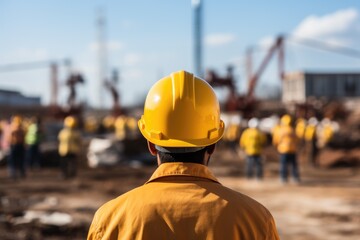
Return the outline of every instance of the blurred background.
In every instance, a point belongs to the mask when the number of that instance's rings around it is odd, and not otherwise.
[[[222,2],[211,0],[175,1],[52,1],[36,0],[24,2],[2,0],[0,4],[0,138],[0,239],[84,239],[96,209],[107,201],[146,182],[156,167],[155,159],[147,152],[146,142],[137,129],[137,121],[141,116],[147,91],[158,80],[174,71],[185,70],[196,74],[213,86],[219,99],[226,130],[210,165],[211,169],[224,185],[255,198],[273,212],[282,239],[360,239],[360,175],[358,169],[360,158],[360,4],[357,0],[316,2],[308,0],[293,2],[282,0],[274,2],[259,0],[249,2],[235,1]],[[272,144],[274,131],[284,113],[292,117],[292,124],[299,138],[297,155],[302,183],[281,184],[279,174],[279,154]],[[267,141],[262,152],[264,177],[261,181],[245,178],[246,155],[239,145],[239,141],[251,118],[259,119],[259,129],[266,135]],[[80,134],[79,150],[72,175],[66,176],[59,151],[60,131],[69,126]],[[15,125],[24,132],[22,168],[11,167],[10,161],[12,141],[9,137]],[[36,144],[36,155],[31,149]],[[31,137],[36,131],[36,140]]]

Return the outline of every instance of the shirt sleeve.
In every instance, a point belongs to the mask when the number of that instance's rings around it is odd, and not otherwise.
[[[98,215],[98,213],[95,213],[94,217],[89,229],[88,233],[87,240],[101,240],[103,236],[103,232],[102,228],[99,224]]]
[[[272,216],[270,214],[270,217],[268,223],[268,227],[266,240],[280,240],[280,238],[276,227],[275,222]]]

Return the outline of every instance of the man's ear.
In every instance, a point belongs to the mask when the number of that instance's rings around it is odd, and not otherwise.
[[[206,150],[209,155],[210,153],[210,155],[214,153],[215,149],[216,143],[213,144],[207,147],[207,150]]]
[[[156,149],[154,144],[148,141],[147,140],[148,148],[148,149],[151,154],[151,155],[156,156],[157,156],[157,149]]]
[[[214,153],[216,144],[213,144],[207,147],[207,153],[211,155],[212,154]]]

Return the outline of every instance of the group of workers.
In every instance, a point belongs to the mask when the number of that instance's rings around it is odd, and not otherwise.
[[[297,155],[303,151],[307,154],[308,160],[314,167],[318,166],[317,157],[320,148],[323,148],[327,146],[333,137],[336,127],[332,121],[325,117],[320,123],[314,116],[307,121],[305,118],[300,118],[295,121],[290,115],[286,114],[281,117],[279,124],[274,126],[271,132],[272,143],[279,154],[279,158],[280,168],[279,167],[280,178],[283,183],[288,182],[288,174],[290,167],[293,179],[296,183],[300,183],[300,177],[298,165]],[[240,148],[246,153],[246,167],[245,172],[247,178],[252,178],[254,174],[256,170],[256,178],[260,180],[263,178],[263,158],[262,160],[263,149],[267,143],[267,136],[259,129],[260,120],[256,118],[251,118],[248,122],[248,127],[242,132],[239,143]]]
[[[29,119],[24,120],[18,115],[14,115],[10,120],[10,122],[6,120],[2,120],[0,125],[0,129],[1,143],[0,149],[8,151],[8,165],[9,175],[11,179],[25,178],[26,176],[27,169],[35,169],[40,167],[41,154],[39,146],[42,136],[41,119],[36,117]]]
[[[28,169],[41,169],[42,154],[40,148],[40,144],[44,139],[45,135],[40,118],[35,117],[31,118],[24,118],[19,115],[14,115],[9,120],[2,120],[0,124],[0,137],[1,143],[0,147],[1,153],[6,153],[8,164],[9,177],[13,179],[25,178]],[[74,178],[77,173],[78,160],[83,150],[82,146],[83,142],[82,139],[84,136],[80,130],[80,120],[75,116],[68,116],[64,118],[63,127],[58,134],[58,150],[59,158],[60,176],[65,179]],[[114,133],[115,139],[120,141],[126,138],[131,138],[138,132],[135,118],[122,115],[117,117],[107,116],[100,121],[94,117],[89,117],[84,120],[84,133]]]

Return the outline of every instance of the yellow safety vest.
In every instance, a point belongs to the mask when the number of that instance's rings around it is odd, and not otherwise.
[[[255,128],[247,128],[243,133],[240,139],[240,147],[244,149],[246,154],[249,155],[260,155],[262,151],[262,149],[266,142],[266,136],[259,130]]]
[[[274,134],[273,139],[273,143],[277,148],[278,152],[283,154],[290,153],[295,153],[297,149],[297,143],[298,143],[296,135],[294,129],[290,126],[280,126]]]
[[[316,126],[314,125],[308,125],[305,130],[305,140],[308,141],[312,141],[316,136]]]
[[[331,125],[330,124],[326,124],[321,130],[321,132],[318,140],[319,142],[320,147],[324,147],[332,140],[334,133],[334,131]]]
[[[80,152],[81,148],[81,136],[79,131],[74,129],[69,128],[65,128],[60,131],[60,132],[58,136],[59,144],[59,152],[60,156],[64,156],[68,154],[77,154]]]
[[[268,210],[258,202],[242,194],[221,185],[206,166],[200,164],[175,162],[177,163],[164,163],[160,165],[146,184],[122,195],[99,208],[94,217],[88,233],[88,240],[98,240],[102,239],[111,240],[119,239],[124,240],[140,239],[144,240],[165,239],[205,239],[209,240],[220,239],[229,239],[233,240],[242,239],[277,240],[279,238],[273,218]]]
[[[303,139],[304,137],[306,127],[306,123],[305,120],[301,119],[299,119],[297,123],[295,128],[296,134],[299,139]]]

